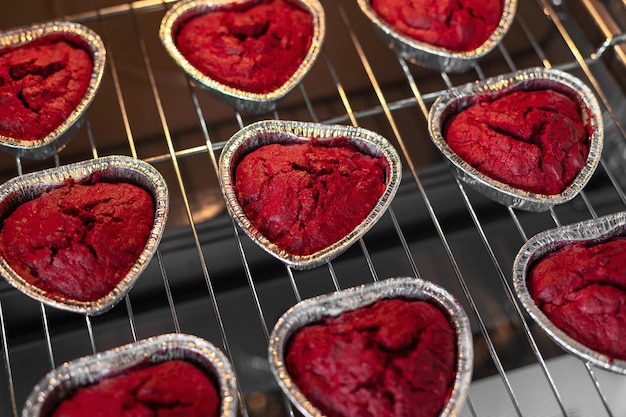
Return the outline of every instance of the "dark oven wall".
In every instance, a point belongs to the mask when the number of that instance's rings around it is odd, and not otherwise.
[[[65,312],[35,302],[5,282],[0,282],[0,319],[5,372],[0,375],[0,415],[18,415],[28,394],[45,373],[64,362],[160,334],[179,332],[200,336],[227,352],[237,374],[243,413],[253,416],[285,416],[291,409],[270,372],[267,355],[269,333],[280,316],[300,300],[392,277],[421,277],[447,289],[461,303],[470,318],[474,352],[473,382],[462,416],[527,415],[625,415],[624,377],[587,365],[562,350],[529,318],[512,289],[512,263],[524,241],[544,230],[622,211],[625,205],[624,95],[616,68],[617,47],[612,46],[600,57],[593,55],[606,37],[624,33],[617,22],[613,35],[586,31],[589,22],[598,23],[598,16],[576,2],[520,1],[513,25],[498,47],[464,74],[440,73],[403,60],[393,53],[353,1],[323,0],[328,28],[322,53],[301,84],[280,101],[275,111],[259,114],[236,111],[194,86],[169,57],[157,37],[161,18],[174,1],[143,1],[131,3],[28,0],[4,5],[0,20],[2,30],[55,19],[80,21],[102,36],[108,52],[103,82],[88,113],[87,122],[58,155],[39,161],[0,154],[0,180],[5,181],[21,174],[113,154],[127,155],[144,160],[163,173],[170,191],[170,209],[165,233],[156,255],[124,301],[96,318]],[[385,136],[400,153],[404,169],[398,193],[380,221],[357,243],[332,262],[304,272],[287,267],[254,244],[228,216],[217,179],[216,162],[226,141],[242,127],[266,118],[361,126]],[[460,181],[428,137],[427,114],[435,99],[451,87],[531,67],[551,67],[569,72],[589,85],[600,102],[605,129],[605,148],[600,165],[582,193],[571,201],[539,214],[508,208],[481,195]]]

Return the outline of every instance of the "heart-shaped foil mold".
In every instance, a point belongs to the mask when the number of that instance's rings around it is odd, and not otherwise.
[[[198,337],[184,334],[166,334],[153,337],[108,350],[104,352],[70,361],[49,372],[33,389],[26,401],[22,411],[22,417],[48,417],[63,401],[67,400],[79,390],[88,386],[92,387],[99,382],[106,379],[109,383],[114,377],[130,375],[135,371],[145,370],[150,367],[164,364],[170,361],[184,361],[206,374],[213,383],[220,402],[219,417],[235,417],[237,413],[237,403],[236,378],[228,358],[214,345]],[[169,396],[170,401],[176,394],[175,390]]]
[[[260,113],[273,110],[279,100],[296,87],[309,71],[320,53],[325,36],[325,14],[322,5],[316,0],[187,0],[176,3],[162,18],[159,35],[164,47],[180,68],[199,86],[217,98],[238,110]],[[223,17],[229,14],[237,16],[231,20]],[[294,54],[293,58],[287,54]]]
[[[379,36],[399,55],[412,62],[422,66],[440,71],[460,73],[469,69],[480,59],[492,51],[501,41],[508,31],[513,22],[517,7],[517,0],[503,0],[502,5],[502,13],[490,36],[479,45],[466,50],[451,49],[451,46],[439,46],[410,36],[402,31],[392,23],[379,14],[372,5],[372,0],[357,0],[362,11],[375,27]],[[426,14],[425,19],[432,13],[437,13],[424,9],[406,12],[409,18],[417,22],[424,21],[413,15],[422,13]],[[390,12],[400,9],[401,4],[394,7],[385,2],[384,6]],[[439,42],[447,36],[443,34],[435,34],[431,37]],[[468,8],[456,11],[460,13],[467,12],[467,18],[471,19],[472,15]],[[442,21],[449,22],[455,18],[449,16],[442,16]],[[421,27],[412,29],[423,33],[427,31]],[[469,36],[460,36],[462,41],[468,40]],[[449,30],[453,33],[457,30],[451,27]],[[484,4],[477,5],[475,6],[483,8]],[[410,23],[406,23],[406,28],[410,27]],[[481,29],[486,23],[480,23]],[[401,0],[396,3],[404,3]],[[465,1],[460,0],[459,4]]]
[[[455,169],[459,178],[489,198],[511,207],[531,211],[543,211],[572,199],[582,190],[593,174],[599,162],[602,150],[604,133],[602,116],[597,100],[589,88],[578,78],[559,70],[539,68],[531,68],[450,89],[436,100],[429,112],[429,133],[432,141]],[[559,191],[524,189],[525,184],[516,184],[515,181],[534,181],[538,184],[544,177],[546,186],[556,178],[563,182]],[[456,131],[467,130],[456,136],[456,141],[464,142],[466,148],[453,150],[449,144],[451,127],[454,121]],[[556,160],[558,144],[556,137],[561,137],[567,153]],[[577,127],[580,141],[569,143],[574,131],[572,126]],[[536,111],[538,115],[525,124],[527,115]],[[561,111],[554,108],[565,102],[568,107]],[[514,106],[502,109],[506,99]],[[537,122],[542,116],[553,123]],[[473,119],[461,123],[460,115]],[[481,118],[479,111],[492,113]],[[523,107],[534,99],[536,105]],[[578,126],[572,122],[574,116],[578,118]],[[526,95],[543,95],[526,99]],[[462,158],[458,152],[466,152]]]
[[[0,149],[19,157],[34,159],[44,159],[63,149],[81,125],[101,83],[106,60],[106,50],[100,37],[88,27],[72,22],[55,21],[0,33],[0,84],[13,91],[19,87],[20,95],[8,92],[3,96],[12,104],[5,103],[1,111],[3,128],[0,132]],[[61,92],[57,91],[59,84],[63,86]]]
[[[270,337],[269,358],[272,371],[282,390],[305,416],[323,416],[324,400],[303,392],[308,382],[303,383],[307,371],[316,372],[314,367],[324,365],[323,374],[335,369],[344,386],[340,388],[324,375],[310,375],[311,380],[324,380],[331,392],[321,395],[330,397],[335,411],[332,415],[346,415],[336,409],[360,403],[373,407],[381,401],[400,401],[405,394],[412,410],[417,404],[430,403],[430,413],[415,415],[453,416],[459,414],[471,380],[473,365],[473,346],[469,320],[460,304],[447,291],[431,282],[417,278],[403,277],[389,279],[301,301],[286,312],[277,322]],[[427,365],[420,366],[421,359],[410,356],[418,350],[428,356]],[[377,365],[382,355],[391,370],[388,375]],[[414,377],[410,382],[400,380],[401,370]],[[358,386],[355,392],[344,392],[356,381]],[[311,349],[300,350],[303,342],[310,343]],[[394,383],[387,386],[381,375]],[[331,327],[335,333],[331,336],[325,334]],[[419,369],[418,374],[411,374],[410,369]],[[395,388],[403,391],[394,397]],[[312,363],[308,353],[317,358]],[[412,327],[423,329],[416,333]],[[358,401],[360,393],[366,396]],[[410,393],[415,386],[422,386]],[[386,410],[394,405],[386,404]]]
[[[164,231],[169,206],[168,191],[165,181],[158,171],[145,162],[125,156],[110,156],[23,175],[12,179],[0,186],[0,218],[4,219],[0,234],[0,270],[0,274],[13,286],[32,298],[59,309],[90,315],[102,314],[117,304],[132,287],[154,254]],[[105,184],[112,187],[98,193],[88,190],[79,197],[69,200],[68,186],[77,187],[84,182],[95,185]],[[44,195],[50,196],[59,191],[68,194],[49,197],[47,201],[64,201],[57,211],[51,204],[45,206],[39,205],[36,211],[24,209]],[[141,194],[145,208],[151,203],[153,212],[152,221],[141,214],[141,207],[135,208],[136,201],[133,196]],[[140,230],[142,234],[125,235],[126,229],[114,232],[109,228],[120,224]],[[107,206],[107,200],[124,200],[124,206]],[[36,224],[37,229],[30,234],[19,233],[22,227],[32,227]],[[72,273],[61,274],[63,267],[73,260]],[[115,270],[110,261],[116,263],[124,261],[127,268]],[[137,257],[120,252],[122,247],[128,247]],[[132,216],[136,216],[120,222],[117,216]],[[121,193],[113,187],[119,186],[127,187]],[[81,265],[93,272],[81,273]],[[118,198],[108,198],[116,193],[122,195]],[[5,246],[11,243],[11,255]],[[22,218],[29,219],[27,223],[19,222]],[[78,200],[74,207],[68,203]],[[107,285],[102,284],[105,273]],[[62,281],[54,277],[66,276]],[[13,214],[15,221],[8,222]],[[21,238],[29,235],[30,240]]]
[[[401,161],[393,146],[382,136],[364,129],[347,126],[289,121],[261,121],[245,127],[230,138],[221,153],[219,164],[219,180],[229,213],[255,243],[280,260],[299,270],[310,269],[329,261],[347,249],[378,221],[393,199],[401,179]],[[267,158],[266,151],[275,154]],[[329,159],[328,153],[337,153]]]
[[[626,211],[552,229],[539,233],[527,241],[518,252],[513,266],[513,283],[518,297],[533,320],[562,348],[580,359],[597,367],[621,374],[626,374],[626,351],[623,347],[626,316],[624,309],[624,262],[626,250]],[[621,353],[615,345],[622,345]]]

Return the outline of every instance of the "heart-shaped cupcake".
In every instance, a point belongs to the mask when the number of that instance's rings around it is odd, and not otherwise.
[[[302,301],[287,311],[277,322],[270,337],[269,358],[273,373],[283,391],[305,416],[317,416],[340,417],[362,415],[392,416],[397,415],[436,416],[454,416],[460,411],[471,379],[473,360],[472,337],[468,318],[460,305],[448,292],[432,283],[416,278],[391,278],[386,280]]]
[[[320,52],[325,33],[324,11],[318,0],[191,0],[176,3],[166,14],[161,22],[160,37],[166,49],[175,61],[197,84],[227,103],[240,110],[259,112],[269,111],[275,108],[276,102],[294,88],[308,72]]]
[[[355,127],[286,121],[262,121],[247,126],[232,136],[222,151],[219,164],[219,177],[229,213],[255,242],[272,255],[297,269],[313,268],[339,255],[364,234],[382,215],[391,202],[401,179],[401,163],[398,155],[388,140],[373,132]]]
[[[533,211],[543,211],[574,198],[590,179],[598,164],[603,144],[603,123],[598,103],[592,92],[583,82],[567,73],[555,69],[534,68],[452,88],[435,101],[429,113],[429,128],[431,139],[456,170],[460,178],[487,196],[508,206]]]
[[[31,297],[57,308],[90,315],[102,314],[117,303],[131,288],[154,254],[164,230],[169,202],[167,188],[162,176],[151,165],[129,157],[111,156],[24,175],[13,179],[0,186],[0,216],[3,222],[0,232],[0,272],[10,284]]]
[[[29,27],[0,34],[0,137],[0,147],[7,152],[24,158],[43,159],[62,149],[80,126],[86,111],[98,90],[104,70],[106,53],[102,40],[90,29],[80,24],[69,22],[53,22]]]
[[[215,346],[199,337],[183,334],[165,334],[117,347],[95,355],[87,356],[68,362],[51,371],[34,387],[26,401],[21,416],[26,417],[36,417],[85,414],[90,415],[101,413],[108,415],[119,415],[122,411],[139,415],[170,415],[235,417],[237,413],[237,389],[236,378],[228,358]]]
[[[378,35],[400,55],[417,64],[444,72],[463,72],[469,69],[480,59],[496,48],[508,31],[514,20],[518,0],[493,0],[478,2],[474,0],[450,0],[435,2],[418,2],[406,0],[358,0],[359,7],[376,28]]]
[[[598,367],[620,374],[626,374],[626,290],[626,212],[622,212],[553,229],[535,235],[525,243],[516,256],[513,269],[513,281],[516,293],[529,314],[558,345],[575,356]]]

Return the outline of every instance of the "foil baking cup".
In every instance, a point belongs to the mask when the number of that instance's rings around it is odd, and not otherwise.
[[[390,143],[383,137],[369,130],[341,125],[325,125],[317,123],[289,121],[270,121],[255,122],[234,134],[225,145],[220,156],[219,165],[219,180],[229,214],[255,243],[272,255],[297,270],[304,270],[314,268],[333,259],[346,250],[367,232],[379,219],[390,205],[400,183],[402,170],[400,157]],[[315,253],[308,255],[296,255],[281,249],[260,233],[258,229],[250,222],[237,198],[235,190],[235,170],[238,163],[246,154],[265,145],[276,143],[305,143],[313,138],[320,141],[327,141],[344,136],[363,153],[375,157],[384,157],[389,165],[386,182],[386,188],[370,213],[352,232],[337,242]]]
[[[28,397],[22,410],[21,417],[48,417],[60,403],[82,387],[94,384],[104,378],[117,376],[153,364],[157,364],[172,360],[183,360],[193,364],[215,380],[221,400],[221,417],[237,417],[237,397],[236,378],[230,362],[220,350],[209,342],[195,336],[182,334],[167,334],[146,339],[115,348],[104,352],[67,362],[46,374],[33,389]]]
[[[273,374],[285,394],[301,413],[309,417],[319,417],[324,416],[306,397],[291,378],[285,364],[286,349],[291,337],[300,328],[318,322],[325,317],[334,317],[346,312],[370,305],[379,300],[395,298],[428,301],[433,303],[445,313],[456,333],[457,345],[456,374],[449,399],[439,415],[441,417],[458,416],[471,380],[473,368],[473,343],[469,320],[462,306],[447,291],[431,282],[417,278],[403,277],[389,279],[320,296],[302,301],[291,308],[278,320],[271,334],[269,348],[269,360]]]
[[[594,350],[575,340],[566,333],[554,325],[534,301],[527,286],[527,279],[529,271],[535,263],[547,255],[568,244],[584,241],[603,241],[619,236],[626,236],[626,212],[621,212],[602,217],[552,229],[539,233],[526,242],[519,251],[515,259],[513,269],[513,283],[517,296],[530,316],[554,342],[566,351],[582,360],[600,368],[620,374],[626,374],[626,361],[610,357]]]
[[[63,21],[56,21],[48,23],[26,27],[0,33],[0,50],[6,47],[17,47],[25,45],[37,39],[51,35],[63,35],[75,42],[79,41],[92,58],[93,68],[89,85],[83,98],[69,116],[55,129],[46,136],[35,140],[24,140],[0,135],[0,149],[8,153],[19,157],[31,159],[44,159],[62,150],[84,122],[86,113],[94,98],[100,86],[106,62],[106,52],[104,44],[98,34],[89,28],[78,23]]]
[[[29,283],[10,267],[4,257],[0,256],[0,274],[14,287],[34,299],[56,308],[92,316],[102,314],[110,309],[121,300],[132,287],[153,256],[164,232],[169,204],[167,185],[159,172],[150,165],[140,160],[124,156],[109,156],[27,174],[12,179],[0,186],[0,219],[4,219],[20,205],[36,198],[46,191],[62,185],[70,178],[76,181],[89,178],[94,172],[99,174],[98,181],[122,181],[137,185],[148,191],[153,196],[155,213],[152,229],[145,247],[127,274],[110,293],[95,301],[81,301],[57,297]]]
[[[159,33],[160,39],[166,50],[176,63],[196,85],[203,89],[218,99],[238,110],[259,113],[268,112],[274,110],[278,101],[295,88],[310,70],[322,49],[326,30],[324,9],[318,0],[287,0],[310,13],[313,19],[313,32],[309,51],[296,71],[284,84],[275,90],[267,93],[255,93],[232,87],[218,81],[203,73],[190,64],[177,48],[175,41],[175,37],[181,26],[192,17],[221,10],[227,10],[237,5],[243,5],[256,2],[256,0],[183,0],[175,4],[164,16],[161,23]]]
[[[532,68],[491,78],[478,82],[462,85],[448,90],[436,100],[430,110],[428,124],[431,140],[454,168],[460,179],[486,196],[509,207],[536,212],[545,211],[556,205],[564,203],[574,198],[584,187],[592,176],[600,160],[603,145],[604,133],[602,115],[596,98],[589,88],[579,79],[563,71],[543,68]],[[478,171],[455,153],[448,145],[443,135],[444,128],[450,118],[479,101],[498,97],[515,91],[549,89],[568,95],[578,103],[583,121],[592,131],[589,139],[589,152],[586,164],[575,177],[571,184],[559,194],[547,195],[525,191],[496,180]]]
[[[430,44],[410,37],[400,32],[387,22],[381,18],[371,5],[371,0],[357,0],[358,4],[362,11],[375,27],[378,35],[400,56],[416,64],[443,72],[461,73],[468,70],[480,59],[492,51],[501,41],[508,31],[515,17],[517,6],[517,0],[503,0],[503,11],[499,23],[490,37],[478,48],[468,51],[456,51]]]

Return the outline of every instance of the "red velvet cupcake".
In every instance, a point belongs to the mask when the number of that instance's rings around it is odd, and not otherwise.
[[[542,329],[563,349],[593,365],[620,374],[626,374],[626,212],[619,212],[601,217],[551,229],[537,234],[527,241],[518,251],[513,268],[513,282],[517,295],[529,314]]]
[[[598,164],[603,145],[603,122],[598,102],[589,88],[580,80],[567,73],[555,69],[531,68],[524,70],[454,87],[438,98],[430,109],[429,116],[430,137],[442,153],[455,168],[459,178],[489,198],[511,207],[532,211],[543,211],[574,198],[590,179]]]
[[[220,399],[214,382],[205,373],[189,362],[178,360],[171,360],[130,371],[118,376],[103,378],[95,384],[79,388],[71,397],[61,402],[50,417],[86,417],[98,415],[104,415],[112,417],[151,416],[219,417]]]
[[[481,100],[453,116],[445,126],[443,134],[450,148],[461,158],[482,173],[499,181],[529,192],[547,195],[559,194],[569,186],[575,177],[586,164],[589,150],[590,127],[586,125],[578,102],[555,90],[517,91],[500,95],[491,100]]]
[[[335,243],[348,234],[366,218],[386,189],[386,175],[390,164],[383,158],[378,158],[362,153],[345,138],[338,138],[330,142],[309,141],[305,143],[283,144],[270,144],[259,148],[246,155],[236,166],[234,179],[237,198],[248,218],[259,231],[282,250],[298,255],[310,255]]]
[[[528,275],[528,289],[533,299],[554,325],[582,344],[612,358],[626,360],[626,237],[619,236],[606,241],[588,241],[569,244],[545,256],[532,266]]]
[[[183,56],[195,67],[210,77],[231,87],[255,93],[268,93],[283,85],[295,72],[307,54],[313,37],[313,18],[309,12],[285,0],[263,0],[259,2],[250,3],[230,9],[215,11],[194,17],[182,24],[175,38],[176,45]]]
[[[438,416],[450,395],[455,376],[456,342],[455,332],[446,316],[435,306],[428,302],[393,299],[378,301],[372,305],[348,312],[299,329],[289,342],[286,354],[286,367],[295,383],[306,397],[328,417],[361,416],[365,417]]]
[[[325,126],[320,124],[283,121],[264,121],[250,125],[236,133],[225,146],[220,157],[220,184],[230,213],[254,241],[271,254],[297,269],[309,269],[328,261],[344,251],[369,229],[385,211],[397,189],[401,173],[401,163],[398,155],[387,140],[373,132],[347,126]]]
[[[495,32],[503,12],[503,0],[488,0],[484,1],[470,0],[445,0],[436,2],[423,0],[371,0],[372,8],[389,24],[401,33],[417,40],[453,51],[469,51],[478,48]]]
[[[0,95],[2,102],[0,109],[0,135],[23,140],[33,140],[45,137],[67,119],[83,98],[90,84],[93,67],[93,63],[88,51],[69,37],[61,35],[49,35],[17,47],[7,47],[0,49]]]
[[[141,187],[128,183],[115,183],[91,181],[76,182],[69,180],[65,185],[51,190],[19,206],[4,219],[0,233],[0,253],[10,267],[28,283],[39,288],[54,298],[90,302],[100,299],[113,290],[127,274],[143,250],[151,233],[154,219],[154,204],[151,195]]]
[[[462,405],[466,390],[471,380],[473,353],[469,321],[460,305],[449,293],[432,283],[414,278],[391,278],[386,280],[304,300],[287,311],[276,324],[270,338],[270,362],[274,374],[284,392],[306,417],[324,415],[330,417],[428,417],[457,415]]]
[[[103,75],[106,53],[101,38],[89,28],[72,22],[53,22],[20,29],[0,34],[0,147],[7,152],[26,158],[42,159],[62,149],[82,123],[86,111],[93,100]]]
[[[178,333],[155,336],[67,362],[46,374],[33,389],[25,402],[22,415],[42,417],[77,417],[96,416],[119,417],[155,416],[166,417],[182,416],[189,417],[237,417],[237,385],[235,376],[228,358],[216,347],[207,341],[195,336]]]
[[[517,6],[517,0],[444,0],[440,1],[412,0],[357,0],[361,10],[374,26],[379,36],[400,56],[419,65],[439,71],[460,73],[469,70],[481,59],[490,53],[503,39],[513,22]]]
[[[167,12],[161,23],[160,38],[166,49],[180,67],[199,85],[223,101],[240,110],[262,112],[274,109],[277,101],[297,85],[307,73],[320,52],[325,32],[324,11],[318,0],[264,0],[252,1],[232,0],[215,3],[186,0],[178,3]]]
[[[150,165],[137,159],[121,156],[110,156],[23,175],[13,179],[0,186],[0,218],[2,222],[0,230],[0,271],[10,284],[32,297],[55,307],[85,314],[101,314],[118,302],[133,285],[153,255],[164,230],[168,206],[167,187],[161,175]]]

